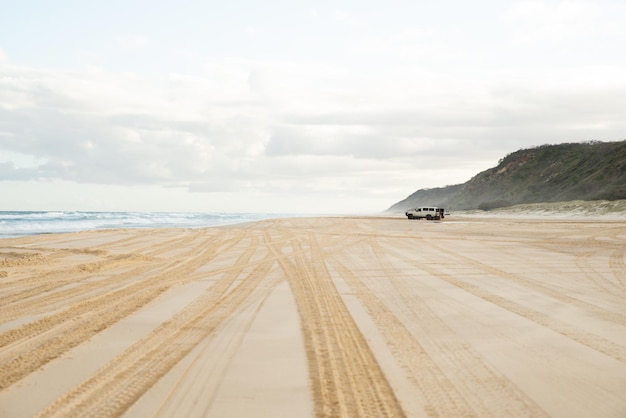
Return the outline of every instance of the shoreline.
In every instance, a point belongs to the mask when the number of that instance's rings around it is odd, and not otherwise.
[[[282,218],[203,228],[107,229],[0,239],[0,263],[0,415],[16,417],[56,414],[94,414],[102,416],[167,416],[175,412],[187,416],[321,416],[325,415],[458,416],[622,416],[626,408],[626,311],[622,303],[626,288],[626,220],[518,219],[453,215],[442,221],[418,221],[392,216]]]
[[[52,224],[46,228],[26,232],[4,232],[0,229],[0,239],[27,237],[49,234],[125,229],[198,229],[237,225],[245,225],[264,220],[308,218],[338,218],[357,219],[380,218],[405,218],[404,212],[386,212],[367,214],[271,214],[259,213],[196,213],[166,212],[71,212],[11,211],[0,213],[13,214],[21,213],[27,215],[37,214],[42,215],[56,214],[83,215],[133,215],[142,221],[135,225],[125,225],[126,221],[98,226],[77,227],[73,225],[64,229]],[[531,220],[535,221],[544,220],[604,221],[609,220],[621,221],[626,219],[626,199],[616,201],[573,201],[531,204],[522,204],[489,210],[467,210],[453,211],[443,221],[449,221],[458,218]],[[162,220],[152,225],[143,216],[150,218],[155,215],[166,217],[173,216],[209,217],[201,221],[196,220],[191,223],[190,218],[179,224],[172,220]],[[0,223],[6,225],[7,221],[0,218]],[[32,220],[24,219],[25,224],[34,222]]]

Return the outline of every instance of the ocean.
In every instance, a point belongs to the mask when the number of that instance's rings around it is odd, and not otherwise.
[[[68,211],[0,211],[0,238],[15,237],[48,233],[60,233],[84,230],[120,228],[150,228],[173,227],[196,228],[217,226],[241,223],[266,219],[290,217],[296,215],[280,214],[250,213],[183,213],[161,212],[90,212]]]

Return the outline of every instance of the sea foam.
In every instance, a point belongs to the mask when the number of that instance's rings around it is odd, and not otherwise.
[[[197,228],[234,224],[273,218],[293,216],[284,214],[248,213],[202,213],[146,212],[103,212],[53,211],[0,211],[0,238],[49,233],[57,233],[96,229],[127,228],[151,228],[174,227]]]

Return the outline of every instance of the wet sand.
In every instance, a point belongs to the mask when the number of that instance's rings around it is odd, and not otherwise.
[[[262,221],[243,225],[204,229],[105,230],[0,240],[0,417],[58,416],[203,417],[409,416],[414,417],[625,417],[626,409],[626,220],[498,219],[451,216],[440,222],[410,221],[404,218],[300,218]]]

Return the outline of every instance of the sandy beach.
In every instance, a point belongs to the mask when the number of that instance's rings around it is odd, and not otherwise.
[[[570,417],[626,417],[626,219],[525,219],[451,216],[440,222],[410,221],[402,217],[343,218],[333,217],[283,219],[204,229],[126,229],[43,235],[0,240],[0,417],[124,416],[129,417]]]

